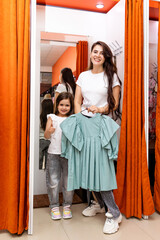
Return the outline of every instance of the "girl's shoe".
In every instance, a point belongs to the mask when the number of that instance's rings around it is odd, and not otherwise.
[[[63,217],[64,219],[68,219],[72,218],[72,213],[70,207],[71,206],[65,206],[63,209]]]
[[[61,219],[61,214],[59,210],[59,207],[55,207],[51,209],[51,217],[53,220],[57,220]]]

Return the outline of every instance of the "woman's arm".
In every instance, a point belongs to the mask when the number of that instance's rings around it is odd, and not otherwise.
[[[113,110],[116,110],[118,107],[119,103],[120,93],[121,87],[119,86],[115,86],[113,89],[113,96],[115,100],[115,106]]]
[[[82,97],[81,87],[77,85],[76,88],[75,94],[74,105],[75,113],[79,113],[81,111]]]
[[[50,139],[51,134],[54,133],[55,129],[54,127],[53,129],[52,121],[53,120],[49,117],[47,121],[46,128],[45,129],[44,136],[46,139]]]
[[[55,113],[56,104],[56,100],[59,94],[59,92],[55,92],[54,99],[54,111],[53,112]]]

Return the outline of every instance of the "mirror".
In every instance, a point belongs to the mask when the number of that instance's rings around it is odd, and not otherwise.
[[[153,194],[154,190],[155,170],[155,147],[156,133],[155,131],[156,127],[156,116],[157,96],[158,75],[158,62],[157,58],[158,46],[158,21],[149,20],[149,25],[149,89],[148,93],[149,117],[149,171],[151,190]]]
[[[66,67],[71,69],[75,78],[76,72],[76,45],[79,40],[86,40],[89,38],[82,36],[69,35],[63,34],[49,33],[41,32],[40,49],[40,114],[41,112],[41,108],[43,99],[50,98],[54,104],[54,98],[55,90],[59,83],[59,76],[62,69]],[[40,188],[35,186],[36,189],[34,195],[34,207],[44,207],[49,205],[46,184],[46,172],[45,170],[46,166],[46,162],[47,152],[50,141],[48,140],[44,140],[44,132],[40,126],[39,137],[39,157],[38,170],[36,170],[36,177],[35,181],[37,186],[40,181],[42,183]],[[81,202],[81,200],[77,195],[74,201]],[[60,195],[60,203],[61,201],[61,193]],[[64,38],[68,38],[65,41]]]

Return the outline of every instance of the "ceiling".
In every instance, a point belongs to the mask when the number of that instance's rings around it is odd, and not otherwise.
[[[41,43],[40,51],[41,49],[40,60],[41,66],[46,66],[50,67],[54,65],[61,56],[66,50],[69,47],[67,46],[62,46],[58,47],[57,45],[53,45],[45,44]]]
[[[68,8],[75,9],[91,11],[97,12],[106,13],[116,4],[121,0],[37,0],[37,4],[44,5],[50,5],[55,6]],[[104,8],[100,9],[96,8],[96,4],[98,3],[102,3],[104,4]]]
[[[67,49],[69,47],[76,47],[76,43],[64,42],[55,41],[49,40],[41,40],[40,49],[40,66],[43,67],[43,72],[46,67],[50,67],[51,68],[58,60],[64,53]]]
[[[48,5],[60,7],[75,9],[90,11],[98,12],[102,13],[106,13],[116,4],[121,0],[37,0],[37,4],[42,5]],[[150,14],[150,20],[157,20],[159,19],[158,2],[153,1],[155,0],[151,0],[149,1],[150,5],[150,11],[149,16]],[[104,8],[100,9],[96,8],[96,4],[98,3],[102,3],[104,4]]]

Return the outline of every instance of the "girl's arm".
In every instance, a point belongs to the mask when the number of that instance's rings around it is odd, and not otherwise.
[[[44,136],[46,139],[50,139],[51,134],[55,132],[55,128],[53,128],[52,121],[53,120],[49,117],[47,121],[46,128],[45,129]]]
[[[77,85],[76,88],[75,94],[74,105],[75,113],[79,113],[81,111],[82,97],[81,87]]]

